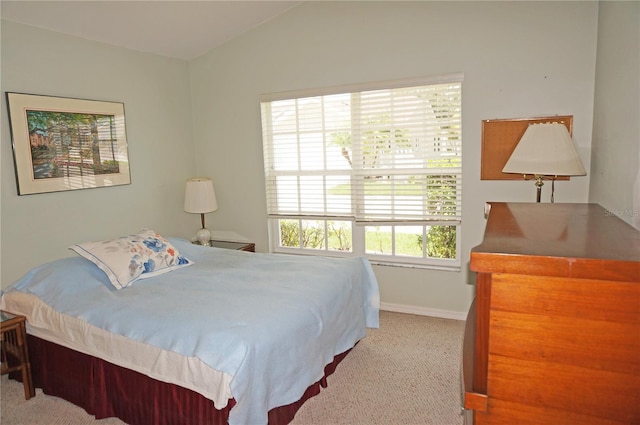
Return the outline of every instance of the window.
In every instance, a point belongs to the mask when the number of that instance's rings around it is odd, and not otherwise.
[[[365,255],[374,263],[460,268],[459,249],[462,199],[461,74],[435,80],[407,81],[264,96],[261,103],[267,201],[272,251],[342,256]]]

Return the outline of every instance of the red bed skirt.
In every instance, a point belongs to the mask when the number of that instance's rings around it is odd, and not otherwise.
[[[213,402],[194,391],[172,384],[159,381],[142,374],[44,340],[28,334],[29,352],[34,386],[42,389],[44,393],[62,398],[82,408],[99,419],[110,417],[117,417],[131,425],[226,425],[230,410],[235,404],[235,400],[230,399],[226,408],[219,410],[215,408]],[[349,350],[334,357],[334,361],[325,367],[323,378],[308,388],[300,400],[289,405],[273,408],[268,415],[269,425],[279,425],[288,424],[305,401],[319,393],[321,387],[327,387],[326,377],[332,374],[338,365],[348,354]]]

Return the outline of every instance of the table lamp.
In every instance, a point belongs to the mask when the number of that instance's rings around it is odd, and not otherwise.
[[[204,177],[195,177],[187,180],[186,184],[184,204],[184,211],[190,213],[197,213],[201,214],[201,222],[202,228],[197,233],[197,239],[200,244],[204,246],[209,246],[211,237],[211,232],[205,227],[205,214],[211,212],[216,211],[218,207],[213,185],[212,179]]]
[[[586,172],[567,128],[563,123],[554,122],[529,125],[501,172],[522,174],[525,180],[534,179],[537,190],[536,202],[540,202],[543,179],[552,180],[552,187],[551,202],[554,202],[553,194],[555,179],[559,176],[585,176]]]

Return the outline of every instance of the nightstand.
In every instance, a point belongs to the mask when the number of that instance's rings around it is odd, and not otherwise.
[[[229,249],[238,250],[244,251],[255,252],[255,244],[250,242],[237,242],[227,241],[211,240],[209,244],[213,247]]]
[[[211,232],[212,236],[210,242],[210,246],[220,248],[253,252],[255,252],[255,244],[243,236],[231,231],[225,231],[215,230]],[[199,244],[199,241],[191,241],[195,244]]]
[[[0,370],[1,375],[16,371],[21,371],[25,397],[27,400],[35,396],[35,391],[32,380],[27,344],[25,316],[15,315],[4,311],[0,311],[1,324],[0,322],[1,358],[2,360]]]
[[[251,252],[255,252],[255,244],[250,242],[220,241],[222,240],[210,240],[210,246],[213,247],[228,249],[246,251]],[[197,244],[195,245],[200,245],[198,241],[193,241],[192,243]]]

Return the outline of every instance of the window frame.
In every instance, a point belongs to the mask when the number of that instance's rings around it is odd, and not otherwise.
[[[406,256],[401,254],[383,254],[367,253],[365,247],[365,226],[378,226],[381,222],[358,222],[355,217],[348,218],[343,216],[291,214],[272,214],[267,217],[268,224],[269,252],[280,253],[341,257],[364,256],[373,264],[407,267],[457,271],[461,270],[462,209],[462,90],[463,74],[457,73],[425,78],[359,84],[272,94],[261,96],[261,103],[321,96],[377,90],[446,84],[460,84],[459,91],[460,98],[459,109],[460,113],[459,124],[459,152],[460,164],[455,170],[457,191],[456,195],[457,221],[448,221],[422,220],[415,222],[390,221],[384,225],[396,229],[403,225],[422,226],[423,238],[426,234],[426,227],[442,225],[455,227],[456,258],[436,258],[426,256],[426,247],[423,247],[423,257]],[[280,220],[311,220],[319,220],[324,222],[325,240],[329,235],[326,222],[336,220],[351,222],[351,251],[343,251],[327,249],[327,240],[323,249],[302,247],[302,242],[298,247],[282,246],[280,235]],[[267,168],[264,115],[263,118],[263,144],[265,144],[265,176],[268,180]],[[359,172],[353,168],[349,172],[353,184],[354,175]],[[359,195],[352,192],[350,196],[352,200]],[[271,194],[267,188],[267,203]],[[395,172],[402,171],[402,168],[394,168]],[[357,157],[354,151],[353,158]],[[272,139],[269,144],[273,145]]]

